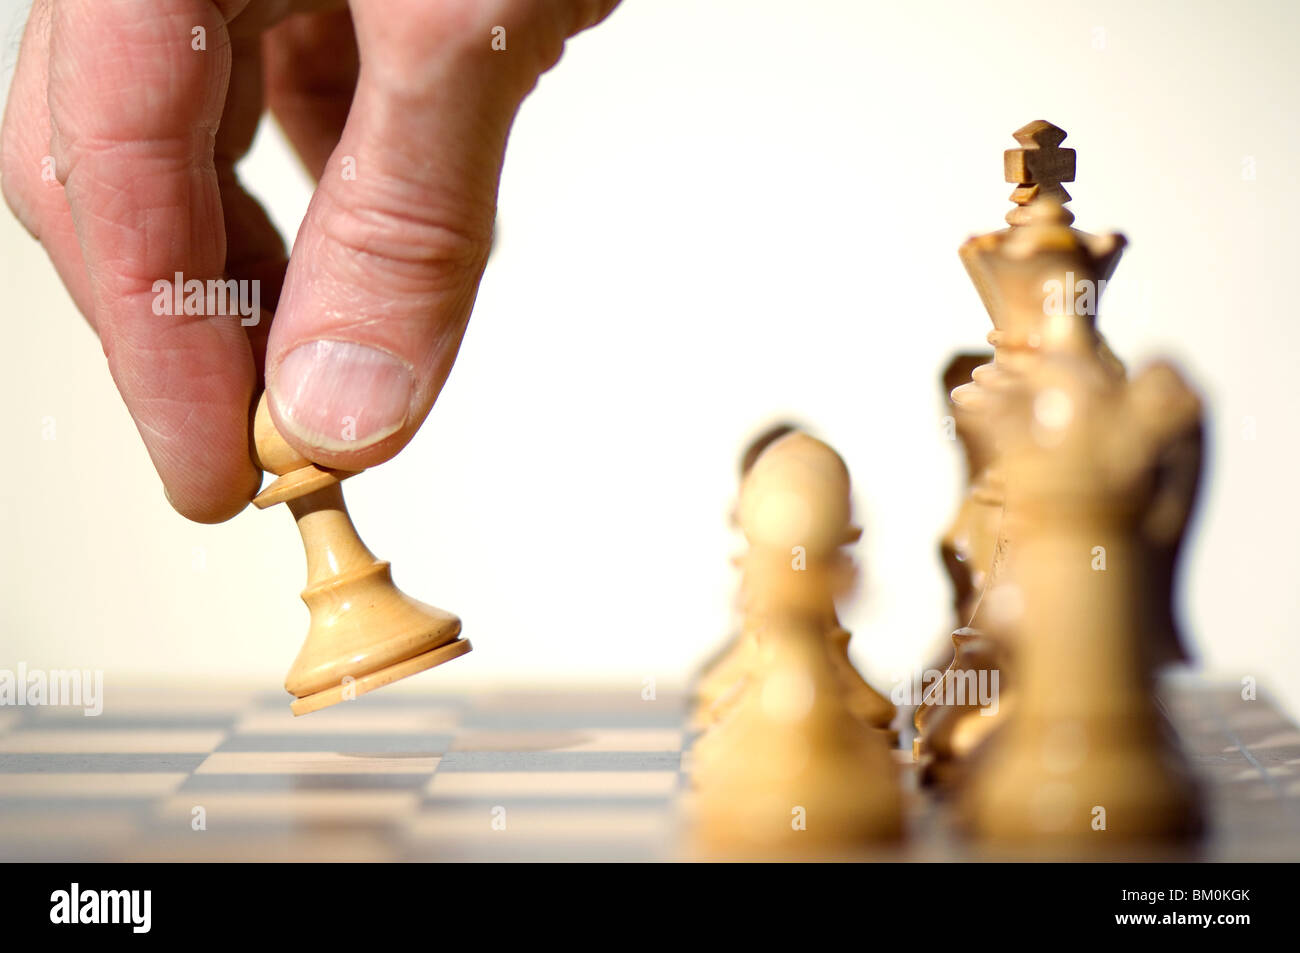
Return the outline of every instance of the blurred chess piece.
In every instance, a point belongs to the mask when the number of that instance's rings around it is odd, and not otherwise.
[[[1094,282],[1119,241],[1117,236],[1095,239],[1068,228],[1059,204],[1049,198],[1031,204],[1024,226],[984,262],[996,273],[1001,295],[1038,296],[1041,323],[1038,359],[1002,381],[987,415],[998,435],[999,465],[1005,476],[1005,564],[985,597],[984,630],[1014,636],[1017,688],[1014,709],[966,781],[961,812],[975,835],[997,843],[1076,848],[1110,846],[1118,841],[1177,838],[1192,835],[1201,826],[1196,784],[1155,703],[1153,655],[1169,634],[1152,631],[1152,598],[1167,607],[1173,572],[1152,551],[1182,531],[1189,497],[1188,446],[1199,446],[1201,411],[1198,399],[1170,366],[1157,365],[1128,382],[1100,355],[1085,282]],[[1079,292],[1057,297],[1049,290],[1054,280]]]
[[[989,507],[971,493],[972,483],[986,468],[985,447],[977,442],[972,434],[968,411],[952,399],[954,389],[970,382],[974,369],[988,362],[991,355],[983,353],[960,353],[952,359],[942,375],[943,392],[949,412],[946,421],[950,427],[950,438],[960,442],[965,463],[965,480],[959,507],[940,541],[940,556],[949,580],[953,597],[953,633],[943,638],[947,644],[925,668],[927,674],[938,671],[950,680],[959,667],[961,640],[974,631],[967,629],[983,585],[984,572],[992,563],[997,527],[994,517],[1000,517],[1000,510]],[[919,759],[922,755],[930,721],[945,695],[937,687],[927,691],[916,707],[913,718],[914,729],[913,756]]]
[[[953,400],[952,395],[956,389],[970,382],[975,369],[989,362],[992,355],[986,352],[957,354],[950,362],[942,376],[943,391],[948,406],[953,436],[960,444],[965,464],[963,496],[957,512],[941,538],[940,555],[952,588],[954,629],[965,626],[972,617],[987,563],[980,562],[984,558],[991,560],[991,532],[982,529],[975,515],[983,511],[970,500],[969,491],[975,477],[984,472],[989,462],[986,458],[988,448],[977,441],[973,433],[968,410]]]
[[[956,786],[964,774],[969,761],[1004,722],[1003,705],[1012,698],[1013,683],[1008,677],[1011,648],[995,641],[977,629],[962,627],[953,632],[954,658],[927,696],[924,745],[917,756],[919,777],[922,784],[939,786],[941,790]]]
[[[970,371],[970,380],[952,390],[953,414],[962,427],[972,469],[967,493],[944,543],[964,559],[970,582],[967,598],[970,613],[961,623],[978,643],[980,665],[1005,665],[1011,653],[996,634],[987,631],[984,597],[1002,573],[1012,540],[1005,535],[1004,508],[1007,489],[989,411],[993,399],[1037,363],[1043,332],[1043,280],[1076,275],[1091,296],[1084,308],[1089,324],[1091,345],[1106,372],[1121,379],[1125,371],[1095,327],[1096,304],[1127,246],[1122,235],[1095,236],[1071,227],[1075,216],[1063,205],[1071,199],[1061,183],[1074,181],[1076,150],[1060,148],[1067,133],[1050,123],[1037,119],[1013,133],[1019,147],[1004,153],[1006,180],[1017,185],[1010,198],[1016,207],[1005,217],[1010,227],[968,239],[958,253],[994,326],[988,336],[994,358]],[[923,764],[923,782],[952,775],[941,762],[967,755],[1007,716],[1013,699],[1007,693],[995,717],[963,725],[957,723],[976,714],[968,705],[944,716],[945,739],[936,749],[929,744],[932,725],[944,703],[943,688],[966,672],[988,680],[990,669],[961,669],[957,659],[958,641],[955,636],[953,662],[919,705],[913,719],[917,730],[913,753]],[[1032,224],[1036,238],[1031,255],[1007,255],[1006,250],[1024,246],[1023,229]],[[1074,282],[1061,294],[1074,294]]]
[[[701,730],[714,722],[712,712],[715,705],[742,681],[747,665],[747,657],[754,647],[752,633],[746,633],[743,628],[701,667],[691,691],[693,706],[692,726]],[[782,421],[767,426],[747,443],[740,459],[739,475],[742,482],[763,451],[776,440],[799,429],[795,424]],[[729,516],[733,526],[737,520],[734,510]]]
[[[784,852],[812,855],[851,850],[872,843],[897,839],[903,831],[899,775],[882,738],[848,711],[826,650],[825,632],[817,614],[792,611],[769,614],[759,636],[764,658],[755,675],[755,686],[719,731],[727,734],[711,762],[697,773],[696,820],[698,841],[709,851],[725,854]]]
[[[344,701],[459,657],[472,650],[469,641],[459,638],[462,623],[455,615],[407,597],[392,582],[389,562],[377,560],[359,538],[344,503],[340,482],[356,474],[319,467],[299,455],[275,428],[264,393],[257,407],[253,429],[255,461],[260,468],[278,477],[252,501],[259,509],[286,502],[300,530],[307,556],[308,582],[301,595],[310,612],[310,627],[305,641],[286,678],[285,687],[296,699],[290,707],[299,716]]]
[[[756,461],[742,488],[737,518],[750,546],[744,558],[744,604],[755,643],[754,657],[733,707],[692,752],[697,837],[705,849],[723,853],[790,851],[801,854],[843,850],[900,836],[902,822],[899,778],[884,732],[870,726],[860,715],[864,683],[841,658],[839,628],[834,621],[834,598],[852,583],[852,568],[840,548],[859,536],[852,522],[847,468],[831,448],[804,433],[791,433],[772,444]]]
[[[1074,214],[1064,205],[1072,199],[1061,183],[1075,181],[1076,150],[1060,147],[1067,135],[1065,131],[1043,120],[1035,120],[1013,133],[1019,147],[1004,152],[1005,179],[1017,185],[1010,198],[1016,206],[1005,217],[1011,228],[995,234],[1003,237],[1035,219],[1034,203],[1043,198],[1045,207],[1063,206],[1054,215],[1058,225],[1065,226],[1077,245],[1088,247],[1092,255],[1090,278],[1095,295],[1089,317],[1094,313],[1105,285],[1112,277],[1127,242],[1121,235],[1097,237],[1073,228]],[[1190,516],[1196,503],[1201,475],[1203,432],[1198,425],[1168,447],[1160,464],[1164,488],[1144,529],[1152,571],[1160,581],[1157,591],[1168,591]],[[1162,665],[1187,659],[1170,602],[1155,600],[1148,606],[1152,614],[1147,627],[1152,663]],[[989,235],[963,246],[961,255],[991,315],[1004,304],[989,270],[980,259],[987,253]],[[1123,368],[1092,320],[1090,336],[1099,361],[1112,376],[1123,377]]]
[[[1022,147],[1005,153],[1007,180],[1018,183],[1011,200],[1018,205],[1006,218],[1012,227],[968,239],[958,253],[993,323],[988,339],[993,348],[993,360],[972,370],[970,383],[956,387],[951,397],[970,434],[969,441],[982,465],[971,482],[970,536],[981,560],[987,557],[989,526],[996,527],[992,559],[972,568],[974,589],[982,595],[1005,558],[1008,541],[1001,529],[1006,489],[998,439],[989,411],[992,402],[1038,363],[1044,333],[1046,282],[1058,282],[1061,300],[1068,298],[1086,327],[1088,343],[1104,373],[1121,380],[1125,372],[1097,328],[1095,315],[1101,296],[1128,243],[1122,234],[1095,236],[1071,227],[1075,216],[1062,204],[1071,198],[1060,183],[1074,180],[1075,150],[1059,148],[1066,132],[1040,119],[1014,133]],[[980,596],[968,624],[978,629]]]
[[[754,561],[743,556],[739,561],[742,577],[742,629],[731,650],[700,680],[692,726],[702,731],[720,723],[745,695],[748,673],[757,663],[757,633],[767,602],[761,590],[765,580],[753,576]],[[749,486],[752,467],[765,457],[768,446],[781,446],[779,459],[789,459],[817,474],[822,483],[798,488],[809,496],[807,507],[826,505],[844,513],[843,535],[824,556],[851,580],[851,563],[840,555],[839,546],[858,540],[861,531],[852,525],[849,476],[841,458],[827,445],[800,431],[791,429],[774,440],[765,440],[759,453],[745,456],[750,465],[742,481],[741,502],[736,519],[744,529],[743,501],[754,496]],[[897,743],[898,732],[892,725],[898,709],[864,679],[852,664],[849,653],[850,632],[839,623],[835,601],[846,586],[825,588],[816,609],[825,626],[830,659],[840,681],[851,713],[884,733],[891,746]],[[709,744],[704,742],[701,749],[707,753]]]
[[[1143,602],[1148,614],[1144,627],[1149,663],[1155,669],[1188,660],[1188,655],[1174,609],[1175,574],[1191,517],[1197,503],[1201,479],[1204,436],[1203,423],[1199,414],[1194,420],[1189,417],[1183,430],[1161,445],[1159,456],[1155,462],[1157,493],[1141,525],[1149,585],[1148,596]],[[1134,392],[1137,399],[1153,399],[1162,392],[1152,389]],[[1147,408],[1148,417],[1156,414],[1156,408]]]

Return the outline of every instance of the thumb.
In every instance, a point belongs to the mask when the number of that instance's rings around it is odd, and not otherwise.
[[[450,371],[464,333],[490,247],[500,170],[509,129],[520,103],[542,73],[558,59],[566,36],[583,26],[563,4],[524,2],[427,3],[423,0],[354,0],[352,7],[361,59],[357,90],[340,143],[327,164],[296,241],[268,344],[267,383],[273,417],[290,443],[314,461],[339,468],[360,469],[389,459],[409,441],[429,412]],[[504,29],[507,50],[495,41]],[[511,9],[525,11],[511,22]]]

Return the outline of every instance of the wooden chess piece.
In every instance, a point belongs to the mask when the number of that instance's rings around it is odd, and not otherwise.
[[[860,530],[852,523],[849,473],[841,458],[830,446],[799,431],[783,437],[762,454],[742,484],[737,517],[750,548],[742,558],[742,600],[748,651],[739,680],[703,712],[702,727],[708,729],[691,751],[692,772],[707,766],[716,752],[728,749],[732,718],[759,684],[767,662],[759,636],[772,612],[786,609],[792,592],[797,592],[803,615],[822,620],[827,661],[839,685],[841,704],[854,716],[878,733],[886,748],[897,744],[897,731],[891,727],[897,708],[865,681],[852,664],[848,654],[849,633],[838,622],[834,600],[852,584],[853,566],[840,548],[860,538]]]
[[[896,838],[901,830],[901,796],[897,773],[884,734],[853,713],[843,673],[831,654],[837,642],[832,625],[834,598],[851,580],[851,567],[840,549],[859,535],[852,523],[847,470],[834,450],[803,433],[793,433],[776,442],[760,456],[743,485],[737,516],[750,547],[745,556],[745,601],[756,651],[743,691],[725,718],[693,751],[697,830],[702,845],[717,852],[780,851],[815,853]]]
[[[829,620],[827,640],[832,666],[837,675],[847,708],[857,718],[882,734],[891,749],[898,745],[899,730],[892,725],[898,713],[897,706],[869,683],[853,664],[849,652],[851,633],[838,623],[833,614]]]
[[[975,835],[996,843],[1072,849],[1109,846],[1118,841],[1182,838],[1197,833],[1201,822],[1196,785],[1156,706],[1151,658],[1151,585],[1169,583],[1163,569],[1154,572],[1147,521],[1163,496],[1169,472],[1160,463],[1200,429],[1200,402],[1172,368],[1161,364],[1128,381],[1115,375],[1098,354],[1092,318],[1068,300],[1047,307],[1039,360],[1002,390],[993,407],[1006,483],[1007,562],[997,583],[998,627],[1015,629],[1017,696],[1014,711],[966,781],[961,814]],[[1049,199],[1033,203],[1024,233],[1002,251],[1013,271],[1017,261],[1027,282],[1044,289],[1044,278],[1072,271],[1081,279],[1095,274],[1093,248],[1061,232],[1060,206]]]
[[[752,636],[741,627],[741,631],[735,634],[722,649],[709,659],[701,668],[691,692],[694,705],[691,725],[698,729],[705,728],[717,721],[711,710],[742,681],[748,666],[748,656],[753,650]],[[740,459],[739,475],[742,482],[760,455],[769,445],[782,437],[799,429],[795,424],[782,421],[766,427],[747,443]],[[729,518],[733,526],[737,519],[733,510]]]
[[[344,701],[459,657],[472,650],[469,641],[459,638],[461,623],[457,616],[407,597],[392,582],[389,562],[378,560],[361,541],[347,511],[339,484],[356,473],[319,467],[297,453],[275,428],[264,393],[258,404],[253,426],[254,460],[260,468],[278,477],[252,501],[259,509],[286,502],[296,521],[306,550],[308,578],[302,597],[310,612],[310,627],[305,641],[286,678],[285,687],[296,699],[290,707],[299,716]]]
[[[971,613],[962,623],[991,641],[987,647],[996,654],[999,642],[986,624],[983,597],[1001,575],[1013,540],[1007,538],[1004,517],[1006,488],[995,434],[990,426],[989,407],[996,396],[1036,363],[1043,333],[1043,275],[1065,277],[1075,265],[1093,295],[1089,312],[1091,343],[1104,370],[1120,379],[1125,371],[1095,326],[1095,307],[1126,246],[1123,235],[1095,236],[1071,227],[1075,216],[1064,204],[1071,198],[1061,183],[1075,180],[1076,150],[1061,148],[1066,132],[1042,119],[1024,125],[1013,134],[1020,147],[1004,153],[1005,178],[1017,186],[1009,198],[1016,206],[1005,217],[1010,227],[968,239],[958,253],[994,326],[987,339],[993,348],[993,360],[972,369],[970,381],[953,389],[954,417],[963,425],[975,465],[966,496],[951,531],[956,549],[965,551],[970,575]],[[929,720],[937,714],[935,700],[927,694],[913,717],[917,730],[913,754],[919,759],[945,759],[954,749],[946,743],[941,751],[928,751]],[[1020,241],[1023,228],[1036,221],[1034,253],[1004,255],[1008,248],[1029,247]],[[1012,708],[1012,697],[1005,697],[995,720],[1001,721]],[[942,767],[922,772],[923,780],[948,775]],[[959,731],[951,724],[944,730],[950,735],[969,736],[974,727]],[[973,712],[965,708],[945,719],[972,717]],[[1087,250],[1087,265],[1076,263],[1080,248]],[[997,725],[983,721],[978,730],[981,736]]]
[[[1072,199],[1061,183],[1075,181],[1076,150],[1061,147],[1066,131],[1043,120],[1035,120],[1013,133],[1020,147],[1004,152],[1005,179],[1017,185],[1010,198],[1016,206],[1005,217],[1012,230],[1032,220],[1031,205],[1040,197],[1063,206],[1058,215],[1062,225],[1071,226],[1075,216],[1064,205]],[[1203,434],[1198,431],[1188,434],[1170,450],[1161,465],[1166,472],[1165,489],[1146,526],[1152,571],[1161,577],[1156,592],[1169,592],[1173,573],[1199,489]],[[1152,615],[1147,628],[1151,660],[1158,666],[1187,659],[1170,602],[1153,600],[1148,607]],[[1093,275],[1098,301],[1105,283],[1112,277],[1126,242],[1118,235],[1118,241],[1096,258]],[[998,300],[997,290],[990,289],[988,272],[975,263],[976,247],[963,248],[962,257],[987,307]],[[1123,367],[1098,332],[1094,335],[1098,358],[1114,376],[1123,377]],[[1072,228],[1070,232],[1082,242],[1097,241],[1094,237]]]
[[[975,628],[963,627],[953,632],[954,658],[935,687],[927,712],[925,743],[919,754],[919,776],[922,783],[946,789],[955,785],[961,778],[965,764],[1002,724],[1001,714],[1004,701],[1009,697],[1005,661],[1008,656],[1007,647],[999,645]]]
[[[951,427],[950,438],[960,442],[965,463],[965,482],[958,510],[940,540],[940,556],[949,580],[953,596],[953,628],[964,631],[972,616],[983,581],[984,570],[992,564],[992,544],[996,537],[996,529],[991,523],[986,527],[978,517],[992,511],[981,506],[971,493],[972,480],[985,469],[984,448],[973,436],[968,412],[951,398],[955,389],[970,382],[975,368],[988,362],[992,355],[985,353],[963,353],[954,356],[945,369],[941,378]],[[913,717],[914,729],[913,754],[918,760],[923,754],[928,720],[933,716],[938,696],[928,690],[917,704]],[[957,636],[955,632],[945,638],[950,646],[926,667],[927,676],[936,671],[945,672],[956,663]]]
[[[728,855],[784,853],[815,856],[897,839],[902,834],[902,800],[897,768],[879,736],[846,709],[837,675],[830,663],[823,624],[818,615],[790,611],[768,615],[760,635],[767,656],[753,687],[727,723],[727,743],[696,777],[695,820],[697,840],[707,850]]]
[[[1147,642],[1150,665],[1155,668],[1186,661],[1188,657],[1174,610],[1175,573],[1191,516],[1197,502],[1201,479],[1204,436],[1204,429],[1199,418],[1163,446],[1161,458],[1157,462],[1159,491],[1142,525],[1150,597],[1143,601],[1148,614],[1143,630],[1150,635]]]
[[[691,726],[702,731],[720,723],[743,696],[747,675],[757,663],[755,629],[765,601],[761,595],[742,599],[743,628],[730,653],[702,680],[697,691],[697,702]],[[849,653],[850,632],[839,623],[835,605],[836,589],[826,588],[817,609],[824,620],[832,664],[840,680],[850,712],[883,733],[891,746],[897,744],[898,732],[892,725],[898,710],[890,700],[871,686],[853,666]],[[806,489],[809,509],[818,507],[817,493],[843,514],[850,512],[848,471],[840,457],[828,445],[792,427],[776,439],[765,439],[759,454],[745,455],[750,468],[760,459],[769,444],[781,444],[780,454],[810,472],[819,472],[824,484]],[[846,514],[834,542],[834,548],[857,541],[861,532]],[[752,560],[739,559],[742,575],[742,592],[761,592],[763,581],[751,578]],[[741,499],[745,499],[751,469],[744,470]],[[851,572],[851,563],[838,561],[835,572]],[[825,557],[828,561],[839,560],[829,553]],[[743,528],[743,516],[736,517]],[[700,749],[707,752],[707,742]]]
[[[1009,199],[1017,206],[1005,214],[1009,228],[969,238],[959,249],[960,258],[994,326],[987,339],[994,349],[994,361],[972,372],[973,383],[959,388],[953,399],[975,401],[981,376],[1012,370],[1031,359],[1038,343],[1041,314],[1029,315],[1009,309],[1004,288],[987,266],[988,256],[1031,220],[1030,206],[1040,198],[1060,211],[1053,213],[1059,224],[1058,241],[1072,237],[1075,243],[1089,245],[1094,252],[1095,302],[1116,269],[1127,243],[1121,234],[1101,239],[1071,227],[1076,217],[1065,205],[1072,199],[1061,183],[1075,181],[1076,150],[1059,147],[1068,133],[1045,120],[1035,120],[1012,133],[1020,147],[1004,152],[1005,180],[1016,185]],[[1117,376],[1123,374],[1123,367],[1098,332],[1094,340],[1100,358]]]
[[[832,667],[839,682],[846,706],[852,715],[882,734],[890,748],[897,746],[899,732],[892,724],[897,715],[897,707],[865,679],[853,664],[849,652],[851,633],[840,624],[833,605],[822,606],[817,614],[826,629],[827,648]],[[750,673],[761,668],[758,632],[763,620],[761,613],[750,613],[741,636],[746,651],[737,654],[735,668],[731,670],[734,680],[728,688],[705,705],[699,706],[691,725],[698,730],[707,730],[725,721],[728,715],[743,699],[750,685]],[[851,568],[846,564],[840,571],[851,575]],[[702,747],[706,752],[709,744],[706,740]]]
[[[973,478],[985,470],[987,447],[977,441],[972,431],[968,411],[953,400],[952,393],[959,387],[970,382],[975,368],[988,363],[993,356],[987,352],[955,354],[942,375],[943,394],[947,404],[952,427],[952,437],[960,444],[965,465],[963,499],[953,520],[941,538],[940,555],[952,588],[954,629],[965,626],[971,619],[979,590],[979,577],[985,567],[976,564],[980,557],[978,531],[971,526],[969,490]]]
[[[1018,206],[1007,213],[1006,222],[1013,227],[1024,224],[1029,220],[1028,206],[1040,198],[1051,199],[1064,207],[1072,198],[1062,184],[1075,181],[1077,150],[1060,147],[1067,136],[1065,131],[1045,120],[1035,120],[1015,131],[1013,135],[1020,147],[1004,152],[1004,171],[1006,181],[1017,185],[1009,199]],[[1073,214],[1067,211],[1067,225],[1073,222]]]

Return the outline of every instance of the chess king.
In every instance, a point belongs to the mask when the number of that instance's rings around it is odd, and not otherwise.
[[[1127,381],[1102,354],[1092,314],[1051,291],[1070,273],[1079,281],[1095,281],[1113,262],[1122,238],[1076,233],[1058,201],[1048,196],[1029,204],[1020,229],[979,251],[978,266],[996,289],[1003,315],[1039,313],[1037,354],[986,391],[985,423],[995,435],[1005,494],[1003,563],[984,600],[982,626],[1013,647],[1018,699],[1006,725],[980,752],[963,794],[962,815],[974,834],[996,842],[1040,845],[1110,846],[1117,840],[1171,839],[1192,835],[1200,826],[1198,799],[1189,769],[1154,699],[1155,667],[1170,654],[1172,560],[1195,490],[1203,416],[1198,398],[1170,366],[1159,363]]]
[[[962,566],[965,597],[958,609],[967,613],[954,633],[952,663],[918,707],[913,720],[917,730],[913,753],[922,764],[922,780],[941,783],[953,776],[949,764],[968,759],[1010,711],[1012,678],[1000,678],[1004,698],[997,717],[977,717],[979,705],[947,705],[955,681],[1008,660],[1009,647],[990,637],[983,620],[985,594],[1000,573],[1009,543],[1002,524],[1006,491],[995,435],[989,424],[990,397],[1007,381],[1034,365],[1041,346],[1044,293],[1039,286],[1024,283],[1026,273],[1036,279],[1040,265],[996,271],[989,268],[990,256],[1010,241],[1031,219],[1031,208],[1036,202],[1052,203],[1062,234],[1092,250],[1090,272],[1061,271],[1063,300],[1067,289],[1092,292],[1090,303],[1071,296],[1091,322],[1098,359],[1114,376],[1123,377],[1123,368],[1094,326],[1097,298],[1117,266],[1126,244],[1121,235],[1099,238],[1071,227],[1075,216],[1063,205],[1072,198],[1061,183],[1075,180],[1076,150],[1060,147],[1067,133],[1051,123],[1037,119],[1014,132],[1018,147],[1004,152],[1005,179],[1016,186],[1009,198],[1015,206],[1005,215],[1008,228],[971,238],[959,248],[960,257],[994,326],[987,339],[993,348],[993,360],[970,370],[970,380],[952,390],[953,415],[970,467],[968,490],[942,542],[945,564]]]
[[[339,484],[356,473],[322,468],[301,457],[275,428],[264,393],[257,406],[253,429],[253,457],[260,468],[278,477],[252,501],[261,509],[286,501],[300,529],[307,557],[308,583],[301,595],[310,612],[310,627],[305,641],[286,678],[285,687],[295,698],[290,709],[298,716],[344,701],[459,657],[472,650],[469,641],[459,638],[462,623],[455,615],[407,597],[392,582],[389,562],[378,560],[362,543],[347,511]]]

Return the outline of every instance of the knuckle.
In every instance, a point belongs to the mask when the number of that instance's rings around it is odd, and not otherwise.
[[[491,211],[484,216],[460,213],[437,207],[436,203],[400,205],[389,201],[373,202],[334,203],[320,218],[321,231],[328,241],[365,259],[371,266],[378,264],[394,276],[440,287],[461,282],[481,271],[491,246]],[[473,220],[486,217],[486,227]]]

